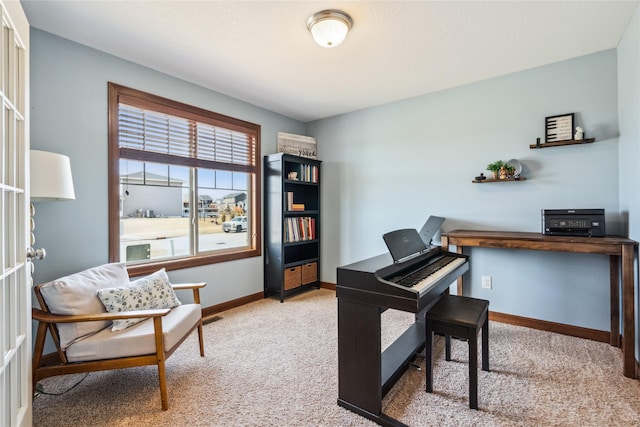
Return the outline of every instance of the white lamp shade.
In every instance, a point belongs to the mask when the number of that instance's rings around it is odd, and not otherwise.
[[[30,184],[31,202],[55,201],[64,200],[74,200],[75,196],[73,184],[69,157],[60,154],[35,150],[30,150]]]
[[[334,10],[326,10],[317,13],[308,19],[307,26],[315,41],[321,46],[327,48],[336,47],[342,43],[351,27],[352,21],[348,15],[340,11]]]

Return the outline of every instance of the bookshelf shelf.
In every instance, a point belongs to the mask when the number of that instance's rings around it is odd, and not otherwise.
[[[264,156],[264,223],[266,229],[264,235],[264,296],[278,295],[281,302],[288,296],[303,290],[320,286],[319,274],[320,260],[320,178],[319,174],[321,161],[282,153]],[[296,175],[295,180],[289,177]]]

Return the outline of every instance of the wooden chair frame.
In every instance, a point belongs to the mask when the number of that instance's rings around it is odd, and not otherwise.
[[[164,343],[162,323],[162,317],[169,313],[171,309],[146,310],[117,313],[104,313],[73,315],[61,315],[50,313],[37,284],[34,290],[41,309],[32,308],[32,318],[38,322],[32,365],[32,378],[34,389],[37,381],[49,377],[61,375],[153,365],[157,365],[158,370],[162,409],[168,410],[168,399],[165,364],[166,360],[197,327],[198,331],[200,354],[204,358],[204,348],[202,318],[168,351],[164,351]],[[153,318],[156,352],[151,354],[82,362],[69,362],[64,351],[61,347],[56,323],[67,323],[127,319],[132,318]],[[51,335],[57,350],[57,357],[45,357],[49,359],[56,359],[50,364],[43,364],[43,354],[47,330]],[[194,303],[200,304],[199,289],[204,288],[207,283],[191,283],[189,284],[172,284],[173,290],[192,290]]]

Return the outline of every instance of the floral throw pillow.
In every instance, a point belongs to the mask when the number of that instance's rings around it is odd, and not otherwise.
[[[169,282],[165,269],[164,268],[144,278],[133,281],[126,285],[120,287],[99,289],[97,295],[109,313],[116,313],[130,311],[172,308],[181,304]],[[146,319],[144,318],[135,318],[131,319],[121,319],[113,321],[112,331],[117,331],[125,329]]]

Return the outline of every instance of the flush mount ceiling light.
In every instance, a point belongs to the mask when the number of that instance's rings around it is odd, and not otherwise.
[[[344,40],[353,23],[351,17],[342,11],[330,9],[332,10],[324,10],[316,13],[307,20],[307,27],[314,39],[320,46],[328,48],[335,47],[341,44]]]

